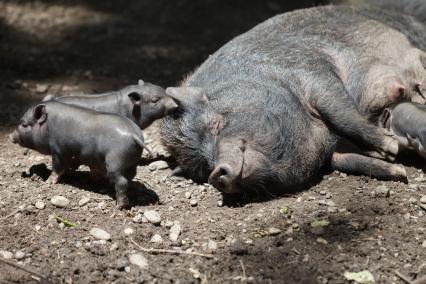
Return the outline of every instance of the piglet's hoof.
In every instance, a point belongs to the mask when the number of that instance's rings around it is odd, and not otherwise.
[[[129,201],[127,197],[122,199],[117,199],[117,203],[116,205],[118,209],[123,210],[130,209]]]
[[[51,185],[56,184],[58,183],[61,176],[61,175],[58,174],[54,172],[52,172],[52,173],[46,181],[47,183]]]
[[[391,173],[395,178],[396,180],[405,181],[407,180],[407,173],[405,167],[401,165],[392,165],[391,169]]]

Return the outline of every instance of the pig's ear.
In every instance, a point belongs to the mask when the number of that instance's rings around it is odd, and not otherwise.
[[[46,120],[47,119],[47,115],[46,108],[44,104],[40,104],[36,106],[33,111],[33,117],[34,121],[35,121],[39,124],[43,124]]]
[[[145,84],[145,82],[141,79],[138,80],[138,85],[140,85],[141,86]]]
[[[128,96],[130,100],[134,105],[139,106],[141,105],[142,98],[141,94],[140,94],[136,92],[132,92],[128,94]]]
[[[170,87],[165,90],[166,94],[173,98],[178,104],[189,105],[200,103],[204,104],[208,103],[208,99],[205,93],[203,88],[195,87]]]
[[[387,82],[386,91],[387,89],[387,95],[391,102],[395,102],[399,100],[399,99],[403,97],[406,89],[404,85],[401,83],[395,78],[393,78]]]

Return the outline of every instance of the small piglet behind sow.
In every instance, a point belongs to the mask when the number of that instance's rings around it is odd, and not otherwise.
[[[405,102],[407,103],[401,103],[390,109],[385,109],[384,113],[382,116],[382,126],[390,130],[403,148],[407,148],[415,151],[424,158],[426,158],[426,105]]]
[[[43,154],[52,156],[52,162],[53,172],[48,181],[52,183],[57,183],[59,179],[71,165],[80,164],[90,167],[91,176],[106,176],[115,186],[117,204],[118,208],[126,208],[129,204],[127,194],[128,183],[136,176],[136,169],[145,145],[142,132],[135,123],[128,119],[119,115],[98,112],[88,109],[52,101],[48,101],[30,108],[23,116],[17,129],[10,135],[12,142],[37,151]]]
[[[100,94],[82,95],[77,95],[58,97],[52,95],[48,95],[44,97],[43,101],[48,101],[52,100],[68,104],[75,105],[103,112],[119,114],[132,120],[142,129],[146,128],[157,119],[162,118],[173,111],[178,107],[174,100],[168,96],[163,88],[153,84],[139,80],[138,84],[127,86],[117,91],[109,92]]]

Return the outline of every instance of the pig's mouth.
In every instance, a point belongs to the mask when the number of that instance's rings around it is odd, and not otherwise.
[[[221,164],[216,167],[209,177],[209,183],[211,184],[222,193],[231,194],[235,194],[239,193],[243,190],[240,185],[242,168],[237,174],[228,164]]]

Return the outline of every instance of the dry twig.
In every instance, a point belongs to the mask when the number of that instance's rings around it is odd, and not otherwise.
[[[210,259],[213,258],[213,255],[194,252],[179,251],[175,250],[161,249],[149,248],[145,248],[141,246],[137,243],[131,238],[130,237],[130,241],[134,244],[141,250],[148,253],[152,253],[154,254],[159,253],[178,254],[184,254],[188,255],[197,256],[208,258]]]
[[[49,282],[46,277],[45,277],[39,273],[33,270],[23,266],[15,263],[11,261],[1,258],[0,257],[0,262],[16,268],[26,272],[32,275],[32,276],[36,276],[41,283],[49,283]]]

